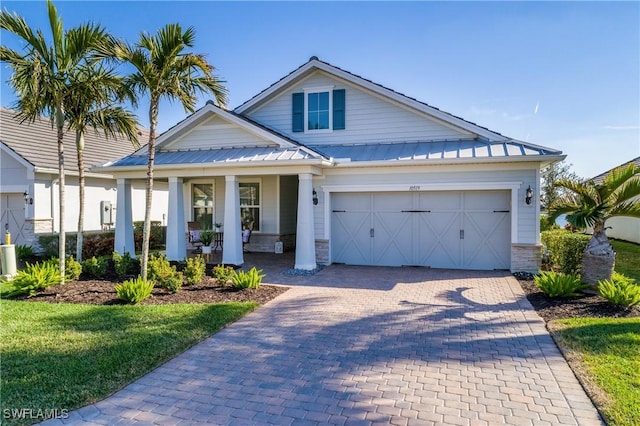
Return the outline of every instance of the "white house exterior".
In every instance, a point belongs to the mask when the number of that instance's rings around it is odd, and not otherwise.
[[[339,263],[394,266],[411,265],[439,268],[537,270],[540,257],[539,224],[539,174],[542,166],[565,158],[560,151],[515,140],[464,120],[312,57],[309,61],[234,110],[221,109],[211,102],[158,138],[154,177],[169,184],[168,240],[167,254],[170,259],[182,259],[186,256],[185,223],[205,216],[207,221],[224,223],[223,263],[238,264],[244,263],[241,239],[242,218],[249,215],[256,220],[250,248],[254,251],[273,251],[275,241],[281,241],[287,249],[295,247],[295,268],[312,270],[319,264]],[[100,171],[116,175],[124,197],[128,187],[146,176],[146,153],[140,152],[101,167]],[[116,248],[133,245],[130,228],[116,231]],[[126,210],[119,209],[118,223],[127,221]],[[203,205],[210,214],[202,217]],[[127,197],[117,203],[127,205]]]
[[[640,219],[627,217],[614,217],[606,221],[607,230],[606,232],[608,237],[633,242],[640,244]],[[631,164],[634,164],[640,168],[640,156],[630,161],[621,165],[622,166],[627,166]],[[596,181],[600,181],[614,169],[612,169],[593,178]]]
[[[43,118],[31,123],[18,121],[13,110],[0,107],[0,227],[3,234],[6,224],[11,234],[13,243],[37,247],[38,234],[59,232],[59,193],[57,141],[56,131],[52,126],[50,120]],[[116,182],[111,174],[99,172],[87,172],[85,180],[85,206],[84,231],[94,231],[114,228],[117,208]],[[70,232],[77,231],[79,203],[77,156],[74,132],[65,134],[65,174],[66,182],[65,205],[65,231]],[[103,136],[90,131],[85,138],[84,160],[87,167],[130,154],[135,150],[130,141],[122,139],[116,140],[106,140]],[[154,195],[153,219],[161,221],[166,217],[168,192],[160,185]],[[134,186],[132,201],[133,220],[144,220],[144,184]],[[111,211],[101,211],[110,205]]]

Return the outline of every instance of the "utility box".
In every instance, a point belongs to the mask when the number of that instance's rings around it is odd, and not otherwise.
[[[113,207],[111,201],[100,201],[100,223],[103,229],[109,227],[113,225]]]

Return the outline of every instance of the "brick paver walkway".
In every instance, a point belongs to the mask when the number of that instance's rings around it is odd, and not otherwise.
[[[103,401],[70,413],[64,423],[115,424],[297,424],[495,425],[500,424],[527,425],[597,425],[604,424],[513,277],[505,273],[431,270],[420,268],[371,268],[334,265],[311,277],[289,277],[273,272],[266,281],[297,282],[288,292]]]

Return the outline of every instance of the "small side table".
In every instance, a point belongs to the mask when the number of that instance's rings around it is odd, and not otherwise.
[[[216,251],[219,247],[222,251],[223,245],[223,232],[216,232],[214,236],[213,247],[213,251]]]

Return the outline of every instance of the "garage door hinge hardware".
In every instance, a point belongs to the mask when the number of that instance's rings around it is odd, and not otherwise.
[[[374,235],[374,230],[372,227],[370,230],[370,237],[372,237],[373,239]]]
[[[346,210],[333,210],[331,211],[335,213],[340,212],[346,212]]]
[[[464,230],[460,230],[460,239],[464,239]]]
[[[511,211],[509,210],[495,210],[492,212],[497,213],[508,213]]]
[[[432,211],[428,210],[403,210],[400,212],[405,213],[429,213]]]

